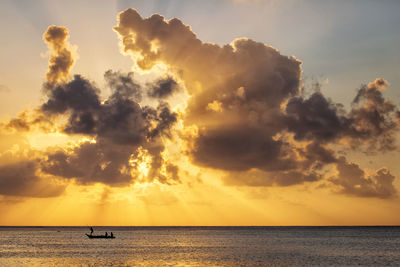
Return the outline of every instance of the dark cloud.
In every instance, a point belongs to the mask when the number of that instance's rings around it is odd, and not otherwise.
[[[113,92],[109,98],[102,102],[99,97],[100,91],[89,81],[79,75],[75,75],[73,80],[67,83],[53,87],[48,84],[46,88],[48,97],[47,102],[43,104],[41,109],[48,115],[68,114],[69,118],[64,131],[71,134],[86,134],[95,135],[99,138],[110,139],[112,143],[137,145],[143,143],[146,138],[151,138],[159,136],[163,134],[169,135],[168,129],[177,121],[177,115],[171,111],[167,103],[161,102],[157,108],[146,106],[142,108],[136,101],[140,97],[141,91],[141,87],[132,80],[132,73],[122,74],[115,72],[107,71],[105,75],[107,81]]]
[[[335,156],[335,152],[331,149],[325,147],[319,143],[315,142],[313,142],[309,144],[302,150],[298,150],[298,153],[309,161],[312,162],[316,162],[318,161],[325,164],[329,163],[333,163],[337,161],[336,157]]]
[[[386,168],[382,168],[378,170],[373,174],[369,176],[356,164],[347,162],[345,158],[341,157],[336,167],[338,172],[337,177],[330,178],[330,181],[337,185],[341,187],[341,192],[350,195],[361,197],[393,198],[396,194],[396,190],[394,187],[393,182],[395,178]]]
[[[300,96],[291,98],[286,107],[286,111],[287,115],[285,119],[289,130],[295,134],[295,138],[299,140],[317,140],[320,142],[335,142],[339,140],[347,140],[349,145],[355,149],[361,149],[365,148],[368,152],[392,150],[396,147],[396,136],[399,126],[397,118],[398,108],[390,101],[383,98],[382,90],[386,88],[387,84],[385,80],[378,78],[374,82],[364,86],[359,89],[356,96],[352,102],[352,107],[350,111],[346,112],[341,104],[335,104],[331,101],[327,99],[319,92],[315,93],[306,99]]]
[[[365,143],[370,151],[374,151],[378,150],[382,151],[395,149],[396,135],[399,128],[399,121],[395,118],[399,112],[397,108],[391,101],[384,98],[382,92],[389,85],[384,79],[378,78],[374,82],[362,87],[358,90],[357,94],[352,103],[353,107],[349,115],[352,122],[352,126],[350,132],[350,136],[357,141],[354,145]]]
[[[68,134],[82,134],[90,136],[95,139],[95,142],[88,142],[68,151],[57,151],[48,155],[48,159],[42,163],[43,171],[63,178],[74,178],[78,183],[87,184],[99,182],[115,186],[122,186],[132,183],[136,178],[135,169],[130,162],[131,158],[137,155],[137,150],[141,147],[149,152],[151,159],[151,167],[148,179],[157,180],[164,183],[168,183],[168,177],[161,174],[161,170],[165,163],[161,154],[164,149],[163,141],[159,140],[161,136],[170,137],[170,129],[177,120],[177,114],[171,111],[167,103],[160,103],[157,108],[147,106],[141,107],[137,101],[141,98],[141,86],[134,81],[132,72],[125,74],[118,72],[106,71],[105,76],[106,82],[113,92],[106,100],[100,101],[100,91],[92,83],[79,75],[75,75],[72,81],[59,85],[46,84],[46,90],[49,100],[42,105],[43,112],[52,116],[67,116],[67,122],[64,127],[64,132]]]
[[[162,99],[171,95],[177,91],[178,91],[179,87],[177,82],[172,78],[170,77],[166,77],[168,78],[164,78],[160,79],[149,85],[148,96],[155,98],[159,98]]]
[[[147,136],[153,138],[161,134],[170,137],[170,128],[177,120],[177,114],[170,111],[168,104],[164,102],[160,102],[160,103],[156,109],[149,107],[144,107],[143,109],[144,113],[144,117],[148,120],[156,122],[155,126],[151,128]]]
[[[111,89],[113,94],[119,95],[119,97],[124,98],[131,98],[137,102],[140,102],[142,97],[141,86],[135,82],[133,78],[134,74],[131,72],[124,74],[120,72],[113,72],[112,70],[108,70],[104,75],[104,77],[108,85]]]
[[[327,164],[334,164],[337,160],[334,151],[316,143],[310,143],[304,148],[294,148],[283,143],[282,147],[280,151],[282,154],[273,159],[270,164],[271,166],[266,165],[247,170],[242,170],[230,172],[224,179],[227,184],[253,186],[288,186],[310,182],[315,182],[323,179],[324,177],[323,167]]]
[[[297,140],[301,140],[306,139],[311,140],[316,139],[322,142],[332,141],[340,136],[347,128],[350,122],[342,113],[344,112],[341,105],[336,105],[326,98],[321,93],[316,92],[306,99],[300,96],[291,98],[287,104],[286,109],[287,116],[285,118],[289,131],[294,133]]]
[[[272,185],[288,185],[321,180],[324,176],[324,167],[328,165],[334,166],[339,164],[332,146],[346,143],[355,149],[378,150],[383,151],[394,148],[398,114],[397,108],[389,101],[384,99],[381,92],[388,84],[383,79],[379,79],[358,91],[350,111],[346,111],[343,106],[328,99],[321,92],[316,92],[309,97],[305,97],[301,89],[301,62],[295,58],[281,55],[278,50],[264,44],[243,38],[234,40],[231,44],[223,46],[203,42],[197,38],[190,28],[177,19],[166,20],[158,14],[143,19],[135,9],[128,9],[118,15],[118,24],[114,29],[119,34],[125,52],[133,54],[136,65],[143,69],[149,69],[159,62],[166,64],[183,81],[190,96],[183,119],[185,126],[196,126],[199,134],[187,136],[189,152],[193,162],[199,165],[231,172],[230,180],[245,184]],[[258,175],[243,175],[256,172]],[[294,140],[287,138],[293,135]]]
[[[70,179],[74,179],[81,184],[90,184],[98,182],[115,186],[125,186],[133,182],[133,178],[131,174],[132,168],[129,164],[130,157],[135,151],[135,147],[129,146],[111,144],[103,143],[107,141],[102,140],[97,143],[86,142],[69,151],[58,151],[48,154],[47,159],[42,162],[42,170],[47,173],[60,177]]]
[[[99,109],[100,105],[100,101],[99,96],[100,90],[93,86],[91,82],[79,75],[75,75],[73,79],[67,83],[59,85],[54,85],[49,83],[45,84],[44,89],[46,94],[48,98],[47,102],[42,105],[41,109],[45,112],[58,114],[59,113],[63,113],[70,110],[76,112],[82,112],[94,110]]]
[[[56,197],[60,195],[64,192],[65,186],[54,183],[50,179],[39,178],[38,171],[39,173],[39,164],[35,161],[23,161],[0,166],[0,195],[12,196],[33,197],[43,198],[52,197]]]
[[[252,128],[254,129],[234,127],[232,128],[210,130],[203,134],[202,130],[194,142],[194,149],[192,152],[195,162],[200,165],[226,170],[239,171],[245,171],[253,168],[257,168],[267,170],[282,170],[294,168],[294,161],[290,158],[284,159],[283,150],[283,144],[279,141],[272,140],[262,129]]]

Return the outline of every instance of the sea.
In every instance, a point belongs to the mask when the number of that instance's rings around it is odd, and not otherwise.
[[[400,227],[94,227],[95,234],[114,233],[116,239],[90,239],[84,234],[89,232],[89,227],[0,227],[0,266],[400,266]]]

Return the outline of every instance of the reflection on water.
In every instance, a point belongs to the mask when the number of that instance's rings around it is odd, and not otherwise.
[[[94,228],[100,234],[111,231],[116,235],[116,239],[89,239],[83,234],[90,231],[85,227],[62,227],[18,228],[0,227],[0,266],[278,266],[282,265],[291,266],[400,266],[400,227],[232,227],[120,227]]]

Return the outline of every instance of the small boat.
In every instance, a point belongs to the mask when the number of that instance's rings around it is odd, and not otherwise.
[[[89,238],[91,239],[94,238],[99,238],[112,239],[116,237],[113,235],[112,236],[110,235],[105,236],[107,235],[98,235],[86,234],[88,233],[84,234]]]

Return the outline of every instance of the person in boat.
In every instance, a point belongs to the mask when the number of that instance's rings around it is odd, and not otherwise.
[[[113,237],[113,233],[111,231],[110,237]]]
[[[105,237],[108,237],[108,233],[106,231],[105,233]]]
[[[93,235],[93,231],[94,232],[92,227],[90,227],[90,231],[91,231],[90,235]]]

